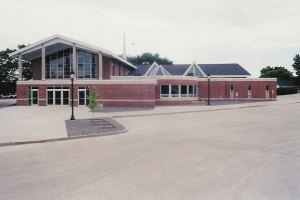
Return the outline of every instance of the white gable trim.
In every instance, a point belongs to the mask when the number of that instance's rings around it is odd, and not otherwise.
[[[197,62],[193,62],[185,72],[183,75],[184,76],[186,76],[191,68],[194,66],[199,69],[199,70],[203,75],[203,77],[206,77],[207,76],[203,71],[198,64],[195,63]]]
[[[156,66],[159,68],[159,66],[154,60],[154,63],[152,64],[144,75],[145,76],[149,76],[149,74],[152,70],[152,67],[153,69],[155,65]],[[156,75],[157,70],[155,73]]]
[[[41,48],[43,43],[46,46],[57,43],[58,42],[66,44],[71,45],[75,44],[76,47],[89,50],[95,52],[99,52],[99,51],[104,55],[114,58],[126,64],[135,69],[137,68],[132,64],[128,62],[128,61],[109,51],[108,50],[93,46],[94,45],[87,44],[80,41],[76,40],[60,35],[56,34],[56,35],[51,36],[32,44],[26,47],[9,54],[10,57],[15,58],[19,56],[20,55],[28,53],[37,50]]]

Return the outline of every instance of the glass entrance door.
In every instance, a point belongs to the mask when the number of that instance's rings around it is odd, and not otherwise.
[[[55,105],[61,105],[61,104],[62,100],[61,102],[62,98],[61,91],[59,90],[55,90]]]
[[[31,105],[38,105],[38,90],[36,89],[32,89],[31,92],[31,102],[32,100]]]
[[[52,87],[48,88],[47,89],[47,99],[48,105],[69,105],[69,89],[65,88],[57,87],[54,88]]]
[[[80,88],[78,92],[80,93],[78,93],[79,95],[78,94],[79,100],[79,105],[86,105],[86,90],[80,90]]]
[[[88,105],[89,103],[89,89],[85,87],[84,86],[84,90],[83,88],[79,88],[78,91],[78,95],[79,105]]]

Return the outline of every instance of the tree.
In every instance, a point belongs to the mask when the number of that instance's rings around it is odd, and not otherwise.
[[[264,68],[259,72],[261,73],[260,77],[263,78],[275,78],[287,80],[292,80],[293,77],[292,72],[291,72],[287,69],[284,67],[272,67],[268,66]]]
[[[151,53],[147,53],[147,52],[140,55],[131,57],[127,57],[127,60],[133,64],[136,65],[140,65],[144,63],[147,63],[152,64],[153,62],[157,62],[159,64],[173,64],[173,62],[167,58],[166,57],[162,58],[160,56],[158,53],[153,54]]]
[[[300,58],[299,54],[296,54],[294,58],[293,57],[294,62],[292,66],[293,66],[294,70],[295,70],[298,77],[300,76]]]
[[[0,94],[4,93],[5,94],[11,93],[15,93],[16,89],[16,82],[18,78],[18,60],[9,57],[9,54],[17,50],[15,49],[8,49],[7,47],[7,49],[0,51]],[[32,68],[31,63],[27,61],[23,61],[23,77],[27,80],[32,78]],[[19,45],[18,48],[20,49],[25,47],[25,45]]]
[[[97,99],[98,93],[97,95],[97,91],[94,87],[91,92],[91,95],[89,97],[89,102],[88,106],[93,113],[93,123],[94,121],[94,112],[97,107],[98,104]]]

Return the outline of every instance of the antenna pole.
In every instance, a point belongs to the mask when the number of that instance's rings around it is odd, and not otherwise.
[[[122,54],[123,59],[127,60],[126,51],[126,34],[124,31],[124,35],[123,46],[123,56]]]

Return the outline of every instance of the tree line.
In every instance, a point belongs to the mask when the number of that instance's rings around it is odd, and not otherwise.
[[[16,49],[11,49],[7,48],[7,49],[0,51],[0,95],[2,94],[7,95],[11,93],[15,93],[16,91],[16,83],[18,79],[18,59],[9,57],[9,54],[14,52],[18,50]],[[32,67],[31,62],[30,62],[23,60],[23,68],[22,66],[23,71],[22,75],[23,75],[24,80],[28,80],[32,78]],[[23,45],[18,45],[18,49],[20,49],[26,47],[26,45],[21,44]]]
[[[293,58],[293,62],[292,66],[296,74],[296,76],[292,75],[294,74],[286,68],[282,66],[274,66],[276,67],[268,66],[266,67],[261,69],[260,73],[260,77],[263,78],[275,78],[290,81],[299,86],[300,84],[300,55],[298,54],[296,54]]]

